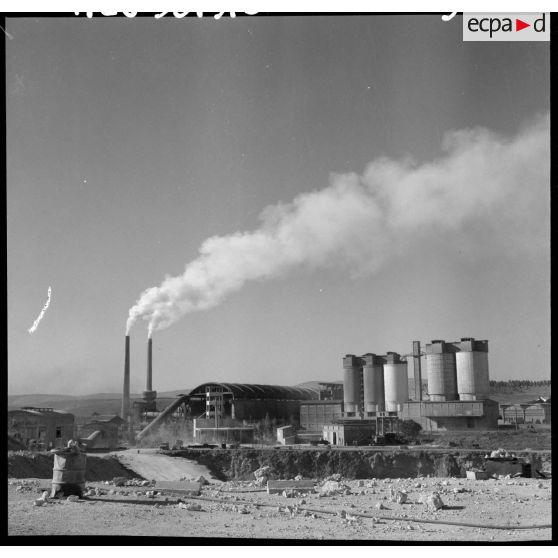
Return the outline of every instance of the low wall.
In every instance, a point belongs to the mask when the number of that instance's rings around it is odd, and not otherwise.
[[[253,480],[253,472],[263,466],[271,466],[279,479],[290,479],[298,475],[308,478],[322,478],[338,472],[346,479],[387,478],[414,478],[418,476],[453,477],[465,477],[469,468],[483,466],[485,452],[464,451],[430,452],[422,450],[396,450],[398,451],[315,449],[262,449],[241,448],[228,450],[216,449],[209,450],[189,449],[171,452],[172,455],[196,461],[208,467],[216,477],[222,480]],[[551,452],[515,452],[518,457],[527,459],[532,465],[533,470],[551,470]]]

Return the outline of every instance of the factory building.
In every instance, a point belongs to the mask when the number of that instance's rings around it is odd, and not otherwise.
[[[414,420],[426,431],[463,430],[473,429],[482,430],[497,428],[498,414],[498,403],[489,399],[488,342],[466,337],[456,342],[434,340],[426,346],[425,353],[421,352],[420,342],[414,340],[412,353],[405,355],[389,352],[384,355],[370,353],[360,356],[349,354],[343,358],[343,370],[344,386],[342,418],[331,421],[332,427],[326,430],[331,443],[334,432],[336,440],[344,439],[346,444],[348,437],[340,428],[344,420],[348,426],[358,420],[371,423],[376,422],[375,429],[379,431],[378,423],[397,417],[402,420]],[[421,357],[426,357],[426,369],[428,385],[428,400],[422,393]],[[409,372],[412,372],[414,392],[412,401],[409,392]],[[355,431],[354,438],[361,434]]]
[[[407,362],[396,352],[389,352],[385,355],[379,355],[372,353],[367,353],[361,357],[349,354],[343,358],[344,391],[343,395],[344,411],[344,417],[348,419],[353,418],[365,419],[375,417],[382,413],[396,413],[400,411],[404,403],[409,399]]]
[[[189,394],[178,398],[155,418],[151,423],[138,434],[138,439],[154,431],[164,421],[173,417],[190,418],[195,419],[195,430],[200,432],[200,436],[217,435],[214,429],[229,429],[222,434],[231,441],[235,434],[231,429],[247,427],[250,422],[268,419],[298,425],[300,421],[300,408],[302,403],[318,399],[318,392],[311,389],[271,385],[218,383],[210,382],[196,387]],[[251,434],[240,430],[236,432],[243,438]],[[201,428],[207,428],[212,430],[203,432]]]
[[[8,411],[8,434],[27,447],[31,449],[44,450],[65,447],[68,441],[75,437],[75,418],[73,414],[51,408],[24,407],[20,409]]]
[[[420,341],[414,341],[412,352],[404,355],[391,351],[381,354],[369,352],[361,356],[349,353],[342,358],[343,382],[320,383],[317,389],[253,384],[205,383],[173,401],[160,413],[157,409],[157,394],[152,388],[152,340],[147,343],[147,380],[142,402],[134,402],[135,414],[130,412],[129,384],[130,380],[129,337],[126,337],[122,418],[129,423],[134,416],[152,420],[138,435],[138,439],[153,431],[167,419],[196,419],[195,435],[205,439],[212,436],[219,439],[246,438],[251,436],[248,432],[232,430],[250,428],[250,422],[268,419],[298,427],[297,440],[326,437],[336,440],[337,444],[361,439],[366,429],[366,437],[392,432],[391,425],[398,420],[413,420],[426,431],[488,429],[497,428],[498,404],[489,399],[488,342],[467,338],[454,342],[434,339],[422,353]],[[427,396],[423,393],[422,359],[426,361]],[[409,373],[412,377],[411,394],[409,387]]]
[[[327,440],[332,445],[340,446],[355,445],[370,445],[371,442],[376,432],[375,423],[370,421],[348,420],[344,420],[331,424],[323,425],[323,439]]]
[[[512,404],[500,404],[500,414],[504,423],[515,424],[551,424],[551,398],[544,400],[538,400],[524,403]]]
[[[400,416],[401,420],[412,420],[420,424],[424,432],[434,432],[452,430],[489,430],[497,428],[499,407],[497,401],[487,400],[463,401],[434,401],[408,402],[404,404]]]
[[[300,404],[300,427],[308,432],[321,433],[323,429],[324,425],[332,423],[343,417],[343,400],[331,401],[306,401]]]
[[[316,400],[318,399],[318,393],[311,389],[270,385],[215,383],[207,383],[199,386],[191,391],[188,397],[188,404],[193,418],[202,415],[207,419],[214,419],[218,420],[229,418],[236,420],[261,420],[267,417],[288,421],[294,420],[297,424],[300,420],[300,407],[302,402]]]
[[[426,362],[428,386],[428,401],[423,401],[422,393],[415,401],[406,401],[401,411],[401,419],[418,422],[424,431],[465,430],[471,429],[482,430],[496,429],[498,421],[498,403],[489,399],[488,341],[479,341],[472,338],[461,338],[461,341],[451,342],[437,339],[426,345]]]

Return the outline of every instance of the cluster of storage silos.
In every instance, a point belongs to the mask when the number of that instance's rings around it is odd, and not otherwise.
[[[379,355],[368,353],[361,357],[353,355],[346,355],[343,360],[344,376],[344,411],[347,416],[356,416],[362,413],[365,416],[372,416],[379,412],[397,412],[408,399],[408,380],[407,363],[401,359],[400,355],[394,352],[390,352],[385,355]]]
[[[488,347],[488,341],[477,341],[472,338],[463,338],[458,342],[446,342],[442,340],[434,340],[426,346],[426,359],[429,397],[431,401],[478,400],[488,398],[489,392]]]

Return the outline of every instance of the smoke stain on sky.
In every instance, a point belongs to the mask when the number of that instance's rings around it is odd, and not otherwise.
[[[181,276],[185,263],[195,261],[206,238],[215,250],[234,231],[259,231],[266,221],[257,220],[264,207],[277,207],[276,226],[297,212],[289,203],[307,193],[317,201],[341,188],[339,180],[368,208],[390,201],[393,211],[382,211],[378,222],[390,249],[379,253],[388,257],[355,262],[365,249],[350,238],[351,253],[311,254],[311,265],[302,264],[301,254],[291,254],[292,267],[272,279],[264,273],[208,311],[192,313],[157,336],[155,381],[157,390],[188,388],[207,380],[294,384],[304,380],[339,379],[341,354],[408,350],[412,339],[476,337],[489,339],[491,375],[495,379],[549,376],[548,185],[536,183],[548,166],[543,164],[516,200],[494,202],[505,190],[487,191],[486,218],[461,221],[460,203],[481,196],[481,185],[471,179],[471,199],[457,191],[450,213],[461,225],[444,222],[440,192],[431,192],[437,203],[409,202],[409,183],[378,199],[367,171],[370,161],[392,161],[381,172],[427,170],[445,156],[439,140],[451,130],[489,130],[492,144],[505,149],[549,109],[549,45],[463,43],[458,23],[444,23],[439,16],[384,16],[380,17],[272,17],[211,20],[81,20],[77,18],[8,19],[7,30],[19,40],[6,43],[6,90],[18,92],[7,97],[8,335],[9,392],[49,391],[54,377],[61,378],[59,392],[79,393],[87,374],[87,391],[121,389],[123,320],[138,294],[169,276]],[[27,335],[28,318],[36,313],[32,298],[43,273],[57,285],[56,311],[39,335]],[[144,369],[144,342],[132,344],[132,370]],[[416,222],[438,208],[438,225]],[[509,222],[517,216],[523,227],[510,236]],[[132,390],[142,389],[142,374],[132,375]],[[345,240],[356,230],[339,226]],[[335,224],[334,220],[318,238],[323,241]],[[529,75],[509,86],[511,76]],[[317,282],[325,293],[316,297]]]

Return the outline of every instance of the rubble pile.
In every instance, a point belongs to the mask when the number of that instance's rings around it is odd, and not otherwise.
[[[253,473],[256,480],[255,483],[258,486],[265,486],[270,478],[273,478],[273,472],[271,466],[265,466],[258,469]]]
[[[341,494],[347,495],[351,493],[350,487],[347,485],[342,483],[338,480],[326,480],[322,485],[319,493],[319,497],[324,497],[333,496]]]

